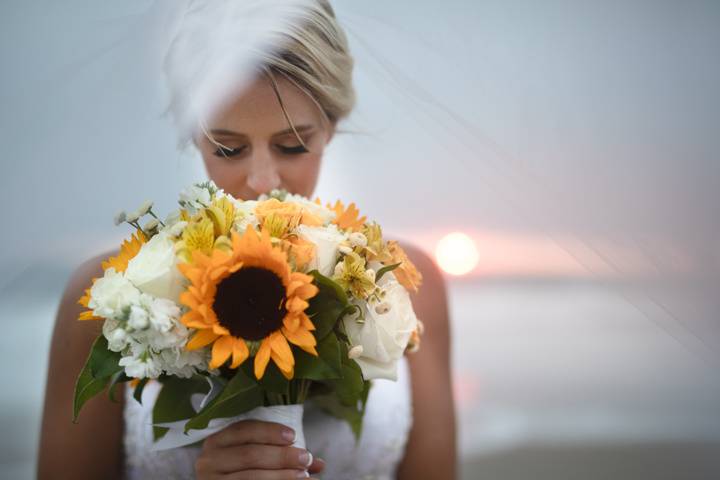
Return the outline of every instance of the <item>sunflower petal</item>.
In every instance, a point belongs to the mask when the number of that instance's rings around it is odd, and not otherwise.
[[[264,374],[271,355],[271,348],[269,338],[265,338],[262,342],[260,347],[255,357],[254,366],[254,371],[255,375],[258,380],[262,378]]]
[[[293,331],[283,328],[282,331],[284,335],[290,343],[296,345],[307,352],[317,356],[317,351],[314,349],[317,342],[313,334],[305,329],[300,329]]]
[[[202,330],[198,330],[186,345],[186,350],[195,350],[203,347],[213,342],[213,341],[219,336],[207,328]]]
[[[216,340],[212,349],[212,357],[209,366],[212,370],[219,367],[231,356],[233,345],[233,338],[229,336],[223,336]]]
[[[240,338],[235,338],[234,340],[232,352],[232,361],[231,368],[237,368],[241,364],[247,359],[249,355],[249,351],[247,346],[244,340]]]

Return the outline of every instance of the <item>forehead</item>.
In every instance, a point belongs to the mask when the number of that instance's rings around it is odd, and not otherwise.
[[[287,129],[289,125],[283,113],[278,99],[269,79],[261,75],[245,88],[227,100],[224,105],[212,118],[209,124],[211,128],[220,128],[248,134],[270,134]],[[275,75],[276,84],[286,110],[294,125],[313,124],[320,125],[321,118],[316,104],[301,90],[281,75]]]

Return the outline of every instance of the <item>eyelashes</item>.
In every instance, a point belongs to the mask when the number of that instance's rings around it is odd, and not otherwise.
[[[219,146],[213,153],[214,155],[220,157],[234,157],[246,151],[247,145],[240,146],[242,147],[230,148]],[[289,155],[298,155],[310,152],[302,145],[288,147],[280,145],[276,145],[282,154]]]

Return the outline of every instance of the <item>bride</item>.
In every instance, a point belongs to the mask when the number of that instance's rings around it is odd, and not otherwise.
[[[67,284],[59,307],[51,347],[37,476],[42,479],[185,478],[212,479],[289,479],[317,475],[332,479],[452,479],[456,473],[455,429],[450,366],[448,315],[444,281],[431,259],[417,248],[402,245],[423,278],[422,288],[411,294],[416,313],[425,325],[422,348],[401,361],[398,381],[375,380],[370,391],[362,437],[357,445],[348,426],[316,409],[308,408],[303,421],[308,450],[292,448],[293,432],[278,424],[256,421],[241,421],[207,438],[202,445],[152,452],[151,407],[158,388],[146,388],[140,405],[128,393],[116,403],[100,395],[86,405],[77,425],[70,422],[74,384],[100,325],[76,320],[82,309],[76,302],[92,279],[102,275],[101,262],[115,252],[107,252],[90,259],[77,268]],[[183,20],[164,62],[171,94],[170,107],[184,139],[201,154],[208,176],[221,188],[239,198],[250,199],[279,187],[311,198],[321,169],[324,148],[333,139],[337,124],[351,113],[355,98],[352,82],[353,61],[343,32],[327,0],[305,1],[295,20],[266,38],[270,40],[251,78],[230,96],[224,96],[211,115],[200,116],[194,106],[202,95],[188,86],[210,70],[211,52],[203,50],[202,39],[216,35],[216,24],[197,20],[219,4],[242,4],[242,0],[192,0],[183,14]],[[222,18],[224,28],[243,29],[236,16]]]

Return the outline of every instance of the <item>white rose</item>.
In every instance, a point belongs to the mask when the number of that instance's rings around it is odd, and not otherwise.
[[[346,235],[339,231],[335,225],[324,227],[316,227],[304,225],[299,225],[296,230],[297,233],[301,239],[311,242],[315,245],[315,254],[308,267],[308,270],[316,269],[322,274],[326,276],[331,276],[334,272],[337,260],[340,243],[346,240]]]
[[[114,268],[108,268],[105,272],[103,277],[97,280],[93,285],[90,292],[91,298],[88,305],[93,311],[95,315],[105,318],[112,318],[122,315],[123,309],[138,302],[140,297],[140,293],[137,288],[120,273],[116,272]]]
[[[416,328],[418,320],[412,307],[409,295],[405,288],[391,277],[383,276],[381,282],[386,294],[384,301],[391,307],[386,313],[379,313],[373,308],[368,308],[367,302],[354,302],[362,307],[366,320],[361,324],[356,321],[356,314],[346,316],[343,320],[346,331],[351,342],[355,346],[361,346],[360,354],[355,360],[361,368],[364,378],[368,380],[378,378],[397,380],[397,362],[403,355],[411,335]]]
[[[154,236],[143,246],[135,257],[131,259],[125,272],[125,277],[129,280],[141,291],[159,298],[165,298],[177,302],[180,294],[183,290],[183,277],[176,267],[176,257],[174,253],[174,243],[166,232],[160,232]]]

